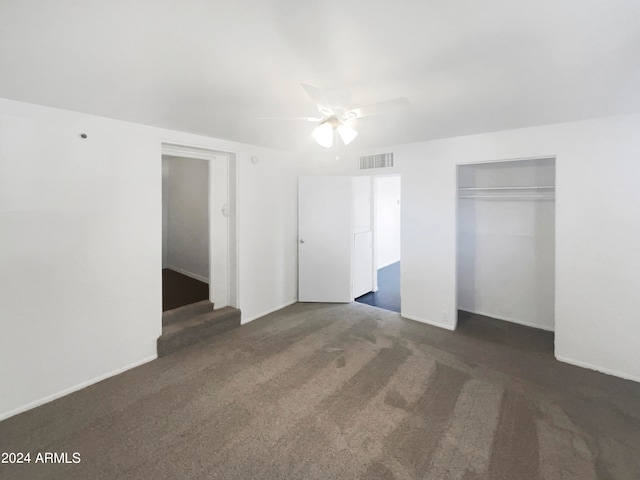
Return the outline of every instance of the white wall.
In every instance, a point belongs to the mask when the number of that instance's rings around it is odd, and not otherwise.
[[[401,193],[401,180],[400,176],[385,176],[381,177],[375,177],[376,215],[376,258],[377,268],[379,269],[394,263],[400,261],[400,233],[401,207],[400,203]]]
[[[163,266],[208,283],[209,279],[209,161],[189,158],[163,157],[163,173],[167,170],[166,191],[166,212],[166,233],[167,250],[166,261]]]
[[[243,309],[242,322],[245,323],[297,301],[297,188],[299,159],[292,163],[290,154],[265,155],[256,150],[256,163],[251,161],[251,156],[244,156],[239,163],[239,174],[241,181],[239,188],[240,225],[239,229],[240,245],[240,255],[241,303]],[[244,306],[248,304],[244,299],[251,299],[250,308]]]
[[[637,180],[640,176],[640,134],[640,115],[636,114],[394,146],[356,153],[362,155],[394,151],[396,166],[383,173],[402,173],[402,316],[452,329],[456,327],[456,164],[495,160],[556,156],[556,224],[555,355],[562,360],[640,381],[640,295],[640,213]],[[356,159],[343,156],[343,161],[332,166],[330,174],[358,174]]]
[[[537,191],[462,191],[458,203],[458,307],[463,310],[548,330],[554,330],[554,296],[555,290],[554,253],[555,239],[554,218],[555,208],[552,192]],[[522,161],[491,163],[460,166],[458,172],[458,186],[463,187],[491,187],[500,186],[555,185],[553,158],[539,161]],[[543,197],[538,199],[524,198],[532,196]],[[464,198],[471,195],[476,198]]]
[[[640,288],[640,212],[635,179],[640,178],[640,164],[637,160],[640,142],[637,132],[640,127],[640,116],[633,115],[479,135],[400,147],[397,153],[403,169],[403,259],[409,268],[403,268],[402,288],[403,312],[426,321],[443,321],[443,311],[448,314],[447,324],[453,328],[452,312],[455,308],[455,164],[475,161],[556,155],[556,324],[555,351],[557,356],[565,360],[640,380],[640,351],[637,347],[640,331],[638,292]]]
[[[0,102],[0,332],[0,419],[156,357],[156,338],[161,334],[162,194],[161,142],[169,142],[233,152],[237,155],[238,189],[241,199],[238,210],[239,250],[238,300],[244,322],[296,299],[296,166],[291,155],[274,150],[6,100]],[[250,162],[251,155],[261,157],[258,166]]]

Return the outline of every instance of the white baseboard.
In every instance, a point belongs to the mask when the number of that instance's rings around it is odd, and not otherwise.
[[[554,328],[542,325],[513,318],[497,315],[487,312],[480,311],[468,309],[463,307],[459,307],[459,309],[467,312],[488,317],[500,320],[525,326],[553,332]]]
[[[157,355],[152,355],[141,360],[112,371],[65,389],[51,395],[46,396],[32,402],[30,402],[15,409],[5,412],[0,413],[0,421],[47,403],[106,379],[119,374],[136,367],[154,360],[158,358]]]
[[[285,303],[272,309],[266,311],[248,318],[241,318],[241,325],[243,325],[257,319],[282,309],[295,303],[297,303],[297,299],[293,300]]]
[[[198,280],[204,283],[209,284],[209,279],[200,275],[193,273],[175,266],[168,265],[165,268],[172,270],[176,272],[197,280]]]
[[[404,318],[422,323],[453,331],[457,328],[452,325],[439,322],[432,321],[418,317],[407,315],[401,312],[401,316]]]
[[[576,366],[596,371],[605,374],[610,375],[624,379],[634,381],[640,383],[640,377],[628,374],[614,370],[590,364],[589,363],[573,359],[559,355],[555,355],[555,358],[559,361]]]

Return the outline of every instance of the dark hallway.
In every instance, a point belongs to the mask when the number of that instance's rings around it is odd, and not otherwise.
[[[400,285],[400,261],[378,270],[378,292],[370,292],[356,299],[356,301],[387,310],[397,312],[401,312]]]
[[[163,311],[171,310],[186,305],[209,299],[209,285],[205,283],[174,271],[169,269],[162,269],[163,300]]]

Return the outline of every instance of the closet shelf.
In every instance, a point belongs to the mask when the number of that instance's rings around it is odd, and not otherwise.
[[[464,192],[471,192],[494,191],[551,191],[555,190],[555,186],[551,185],[542,185],[538,186],[513,186],[491,187],[459,187],[457,191]]]

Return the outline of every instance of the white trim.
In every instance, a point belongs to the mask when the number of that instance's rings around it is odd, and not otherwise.
[[[529,327],[543,330],[547,331],[554,332],[554,328],[541,325],[509,317],[501,316],[485,312],[474,310],[468,309],[463,307],[459,307],[459,310],[471,313],[488,317],[499,320],[517,324]]]
[[[239,256],[240,248],[240,219],[239,196],[240,176],[239,153],[229,151],[228,160],[228,172],[229,178],[228,199],[230,211],[228,230],[229,238],[229,268],[228,272],[229,278],[229,305],[235,308],[239,308],[240,302],[240,260]]]
[[[640,383],[640,377],[620,372],[610,369],[598,366],[593,365],[588,363],[577,360],[572,359],[559,355],[555,355],[555,358],[559,361],[579,367],[588,369],[627,380],[635,381]]]
[[[276,307],[261,313],[248,318],[241,318],[241,325],[243,325],[250,322],[267,315],[282,309],[298,302],[295,298],[294,300],[287,302]]]
[[[230,265],[231,261],[230,252],[230,214],[224,214],[225,207],[229,213],[229,193],[230,187],[229,170],[230,154],[221,154],[214,157],[210,162],[209,182],[210,186],[209,210],[210,268],[211,287],[210,292],[210,301],[221,308],[229,305],[230,288]]]
[[[191,146],[174,144],[170,143],[162,142],[161,146],[162,150],[162,155],[184,158],[190,158],[208,160],[214,160],[217,154],[222,154],[223,152],[211,147]]]
[[[437,327],[453,331],[457,328],[454,325],[446,324],[445,323],[432,321],[418,317],[401,313],[401,317],[411,320],[426,324]]]
[[[182,274],[186,276],[200,281],[204,283],[209,284],[209,280],[205,277],[188,271],[171,265],[167,265],[165,268],[176,272]]]
[[[177,143],[174,139],[165,138],[161,140],[162,154],[166,155],[184,157],[183,153],[187,153],[188,158],[194,158],[209,159],[212,152],[214,156],[216,153],[225,154],[232,154],[237,157],[240,151],[232,148],[216,146],[216,145],[188,142],[181,142]]]
[[[106,379],[114,376],[154,360],[158,358],[156,353],[143,359],[94,378],[65,389],[53,394],[28,403],[10,411],[0,413],[0,421],[34,408],[82,389]]]
[[[503,159],[485,160],[474,162],[470,162],[456,163],[456,166],[470,165],[483,164],[500,163],[521,161],[542,160],[548,160],[552,159],[556,161],[557,157],[556,153],[551,155],[544,155],[528,157],[507,158]]]

